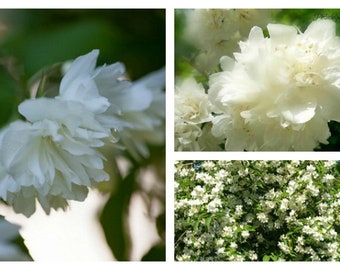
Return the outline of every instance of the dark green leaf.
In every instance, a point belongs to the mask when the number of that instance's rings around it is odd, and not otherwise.
[[[19,247],[22,252],[26,254],[28,259],[26,260],[33,260],[30,254],[28,249],[25,244],[24,239],[20,236],[13,241],[18,247]]]
[[[6,124],[9,120],[12,114],[16,108],[16,91],[15,84],[14,80],[10,77],[4,69],[2,66],[0,69],[0,127]]]
[[[156,225],[158,234],[164,241],[165,239],[165,235],[166,219],[164,211],[163,213],[158,216],[156,220]]]
[[[148,252],[148,253],[143,256],[142,261],[165,261],[166,257],[165,254],[165,244],[164,246],[163,242],[152,247]]]
[[[121,180],[116,189],[114,193],[109,199],[104,208],[100,217],[100,221],[102,225],[107,242],[113,253],[116,259],[120,261],[125,261],[129,260],[131,245],[131,241],[129,233],[127,221],[128,211],[131,196],[134,188],[135,180],[135,170],[132,170],[126,178]]]
[[[31,255],[30,255],[28,250],[24,242],[24,239],[18,233],[18,237],[6,240],[11,242],[11,245],[15,245],[16,250],[18,248],[19,248],[23,254],[20,255],[24,255],[20,258],[20,260],[27,261],[32,261]],[[5,221],[4,217],[0,215],[0,222],[5,222],[7,223],[9,221]],[[9,226],[16,226],[18,225],[13,224]],[[0,254],[0,255],[4,255],[2,254]],[[18,228],[19,230],[19,225]],[[18,254],[19,256],[19,251]]]

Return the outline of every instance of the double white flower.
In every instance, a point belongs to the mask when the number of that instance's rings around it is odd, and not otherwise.
[[[211,105],[206,94],[203,86],[199,84],[192,78],[188,78],[176,86],[175,93],[175,146],[176,150],[185,151],[195,151],[200,150],[201,146],[198,142],[198,138],[202,137],[201,125],[212,120],[211,111]]]
[[[147,143],[164,143],[165,95],[164,91],[165,83],[165,72],[164,68],[147,75],[133,83],[126,78],[125,69],[124,64],[118,63],[107,66],[106,65],[96,68],[96,62],[99,52],[97,49],[90,53],[77,59],[73,62],[71,67],[63,79],[60,86],[60,94],[57,98],[67,101],[73,101],[78,102],[84,105],[86,109],[94,113],[96,118],[103,127],[109,129],[114,130],[114,135],[121,145],[129,150],[132,155],[137,158],[140,155],[147,157],[148,153]]]
[[[148,110],[152,110],[152,106],[162,102],[164,82],[164,69],[149,77],[147,81],[157,80],[156,85],[140,84],[134,84],[124,79],[124,67],[121,63],[96,68],[96,62],[99,51],[95,50],[78,58],[74,61],[61,82],[58,96],[54,98],[42,98],[27,100],[19,105],[19,111],[29,122],[15,121],[0,133],[0,198],[11,204],[16,212],[30,216],[35,210],[35,203],[36,197],[47,214],[51,208],[65,208],[69,199],[81,201],[87,197],[88,188],[98,182],[108,180],[109,176],[103,169],[103,156],[97,149],[104,145],[104,140],[116,142],[127,134],[129,139],[133,140],[130,130],[145,131],[161,126],[163,113],[147,117]],[[148,154],[145,144],[145,140],[140,139],[142,155]],[[164,111],[164,107],[155,106]],[[139,148],[134,154],[140,154]]]
[[[264,37],[262,29],[253,26],[247,41],[240,43],[241,53],[235,53],[235,61],[228,57],[221,58],[222,72],[211,75],[210,82],[209,97],[213,105],[216,116],[213,122],[212,132],[216,137],[224,136],[226,140],[225,149],[231,150],[312,150],[321,143],[327,144],[327,139],[330,135],[328,124],[329,120],[340,121],[340,109],[339,105],[340,97],[340,41],[335,32],[336,26],[332,20],[321,19],[311,23],[303,34],[294,27],[277,24],[268,24],[269,37]]]
[[[272,10],[262,9],[194,9],[186,12],[187,18],[186,22],[185,35],[186,40],[200,51],[195,60],[195,65],[199,70],[209,74],[217,67],[221,56],[226,55],[231,56],[233,52],[238,51],[238,41],[246,38],[253,25],[263,27],[270,21],[270,17],[273,12]]]

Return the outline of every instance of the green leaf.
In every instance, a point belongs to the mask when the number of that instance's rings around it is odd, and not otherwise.
[[[271,258],[273,261],[277,261],[278,260],[278,256],[274,254],[273,255],[272,253]]]
[[[16,108],[16,91],[15,84],[14,80],[10,77],[4,69],[3,67],[0,67],[0,127],[1,127],[7,123],[10,119],[12,115]]]
[[[194,227],[193,231],[196,232],[197,232],[200,220],[199,219],[194,223]]]
[[[271,257],[270,255],[264,255],[263,257],[263,261],[270,261]]]
[[[164,241],[165,239],[165,235],[166,219],[165,212],[161,213],[156,219],[156,226],[158,234]]]
[[[208,217],[206,221],[206,225],[208,230],[209,230],[211,222],[212,221],[213,215],[209,217]]]
[[[29,251],[26,246],[24,240],[18,232],[18,236],[15,238],[5,240],[11,242],[11,245],[15,245],[15,249],[19,249],[22,252],[20,260],[27,261],[32,261],[32,258],[30,254],[29,255]],[[4,220],[6,219],[1,215],[0,216],[0,222],[7,222],[5,223],[9,222]],[[13,224],[12,224],[14,226],[18,226]],[[19,252],[16,253],[19,255]],[[2,254],[0,254],[0,255],[4,255]],[[19,226],[18,227],[19,229]]]
[[[165,249],[165,245],[162,243],[161,243],[154,246],[143,256],[142,261],[165,261],[166,257]]]
[[[13,241],[18,247],[19,247],[21,251],[27,255],[27,261],[33,261],[32,257],[31,256],[27,247],[26,247],[24,239],[20,236]]]
[[[103,228],[104,232],[107,242],[113,253],[113,254],[118,261],[128,261],[130,256],[131,242],[128,227],[127,221],[128,213],[128,209],[132,193],[134,189],[135,179],[136,175],[136,171],[134,168],[127,176],[125,179],[120,180],[120,182],[117,186],[117,188],[111,196],[108,201],[104,207],[100,217],[100,221]]]

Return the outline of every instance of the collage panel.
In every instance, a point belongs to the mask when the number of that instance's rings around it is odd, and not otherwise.
[[[0,261],[50,261],[54,262],[115,261],[165,261],[165,89],[166,27],[165,8],[152,8],[140,9],[136,8],[19,8],[0,9]]]
[[[340,9],[220,9],[175,9],[175,82],[174,147],[176,152],[185,151],[338,151],[340,147],[340,113],[338,104],[340,100],[340,82],[339,78],[340,62]]]
[[[306,262],[311,261],[340,261],[339,247],[340,235],[340,163],[335,160],[176,160],[174,166],[175,194],[174,208],[175,218],[174,261],[206,261],[210,262],[225,261],[231,262],[240,261],[290,261]]]

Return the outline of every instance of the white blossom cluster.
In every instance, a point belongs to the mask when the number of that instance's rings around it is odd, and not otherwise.
[[[340,261],[340,255],[340,175],[335,161],[245,161],[178,161],[175,166],[175,257],[177,261],[260,261],[264,260],[287,261]]]
[[[200,30],[205,38],[201,40],[201,48],[216,43],[224,48],[229,49],[221,40],[233,36],[233,31],[247,33],[247,39],[238,38],[238,49],[230,53],[219,54],[220,70],[210,75],[204,88],[200,86],[200,94],[191,99],[191,115],[203,117],[202,104],[209,104],[210,119],[206,118],[204,124],[192,124],[176,113],[186,109],[185,105],[188,96],[195,95],[195,82],[191,82],[191,86],[176,92],[176,102],[175,133],[176,141],[175,150],[180,151],[196,150],[209,151],[221,150],[240,151],[312,151],[322,144],[327,144],[331,134],[328,125],[330,121],[340,122],[340,110],[338,104],[340,100],[340,39],[336,34],[336,23],[329,19],[317,19],[311,23],[303,33],[295,26],[267,23],[267,32],[262,29],[266,15],[256,10],[243,10],[238,13],[246,12],[253,20],[249,20],[247,26],[252,25],[249,29],[240,22],[227,23],[234,20],[236,10],[196,10],[191,17],[193,21],[197,21],[196,25],[192,22],[189,29],[198,40]],[[185,147],[188,140],[193,147]],[[244,18],[240,14],[237,18]],[[263,9],[261,12],[270,12]],[[178,88],[182,88],[178,82]]]
[[[180,151],[198,151],[206,149],[213,150],[219,150],[219,143],[212,135],[211,130],[211,124],[208,124],[213,120],[212,111],[212,106],[202,85],[197,83],[194,79],[190,78],[185,80],[175,88],[175,148]],[[219,142],[223,144],[223,139]]]
[[[248,36],[250,29],[255,25],[263,28],[270,20],[272,12],[273,11],[264,9],[196,9],[194,10],[189,10],[185,13],[186,17],[186,26],[184,36],[187,41],[200,51],[195,60],[195,67],[203,72],[208,74],[212,72],[219,63],[220,56],[231,55],[238,50],[238,42],[244,39]]]
[[[148,156],[147,143],[164,143],[164,97],[165,73],[163,69],[149,75],[139,81],[133,83],[127,80],[123,64],[118,63],[96,67],[96,62],[100,51],[95,50],[74,60],[60,83],[59,94],[52,98],[42,97],[26,100],[19,105],[18,111],[26,119],[14,121],[0,132],[0,198],[12,206],[16,212],[29,216],[34,213],[36,198],[47,214],[52,209],[65,208],[68,200],[82,201],[87,197],[88,188],[94,186],[96,182],[106,181],[110,178],[104,170],[104,162],[105,158],[98,150],[106,144],[113,143],[122,149],[127,149],[134,156]]]
[[[19,237],[19,226],[16,225],[11,223],[6,220],[1,216],[0,217],[0,261],[26,261],[31,259],[13,242]]]

